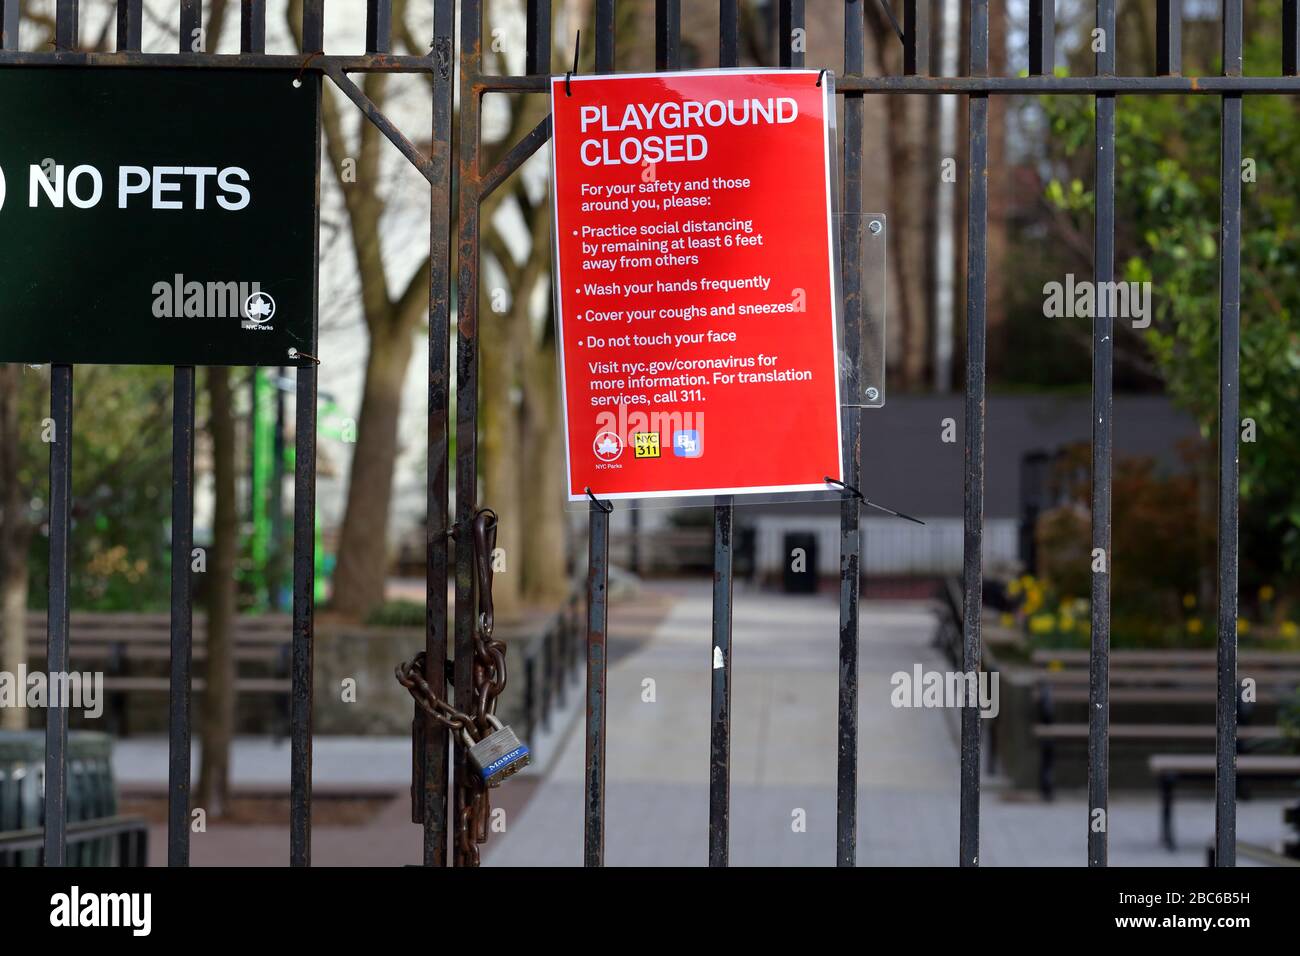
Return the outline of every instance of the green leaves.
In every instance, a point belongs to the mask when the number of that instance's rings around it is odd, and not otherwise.
[[[1171,395],[1198,418],[1207,437],[1218,431],[1220,287],[1220,101],[1210,96],[1120,97],[1117,113],[1117,250],[1127,281],[1152,281],[1155,318],[1144,339]],[[1243,510],[1243,561],[1260,574],[1300,569],[1300,415],[1300,255],[1300,113],[1294,98],[1257,96],[1245,98],[1243,152],[1251,168],[1242,181],[1241,302],[1241,411],[1255,422],[1254,440],[1241,444],[1240,475]],[[1093,113],[1087,100],[1046,96],[1039,101],[1050,120],[1058,174],[1046,187],[1047,202],[1069,213],[1081,230],[1091,225],[1092,195],[1086,186],[1063,171],[1079,167],[1093,147]],[[1279,55],[1277,36],[1258,36],[1247,48],[1247,60],[1273,72]],[[1241,435],[1241,422],[1224,423]]]

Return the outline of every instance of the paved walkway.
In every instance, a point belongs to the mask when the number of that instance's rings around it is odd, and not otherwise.
[[[738,588],[734,597],[731,862],[735,865],[830,865],[834,863],[838,605],[833,595],[793,597]],[[655,593],[611,610],[605,860],[610,865],[704,865],[707,860],[711,601],[708,581],[648,585]],[[860,670],[859,865],[954,865],[958,835],[958,715],[950,710],[892,708],[890,675],[914,666],[945,671],[947,664],[930,645],[934,625],[926,604],[872,602],[863,604]],[[550,733],[532,741],[539,763],[501,788],[493,804],[506,808],[507,831],[493,836],[483,853],[486,865],[581,865],[584,755],[582,687],[576,684]],[[328,791],[385,791],[399,795],[365,826],[315,825],[312,857],[318,865],[399,865],[420,860],[420,829],[408,822],[409,743],[408,739],[317,737],[314,748],[314,779],[322,800]],[[1050,805],[1022,795],[1018,801],[987,780],[980,811],[984,865],[1082,865],[1086,859],[1086,806],[1081,796],[1064,795]],[[1158,845],[1158,807],[1153,793],[1112,799],[1111,861],[1114,865],[1201,866],[1213,828],[1213,803],[1195,792],[1178,798],[1176,826],[1182,850],[1169,854]],[[191,839],[194,864],[285,865],[288,853],[287,826],[216,825]],[[241,737],[234,747],[232,777],[237,788],[288,789],[288,744]],[[119,740],[115,749],[116,772],[123,785],[156,789],[166,780],[166,739]],[[1282,800],[1243,801],[1237,810],[1240,840],[1271,844],[1280,839]],[[165,862],[165,827],[154,826],[151,835],[151,862]],[[646,680],[654,681],[654,703],[642,701]]]
[[[733,639],[732,806],[730,847],[732,865],[829,865],[834,863],[838,605],[833,596],[790,597],[736,590]],[[647,644],[612,664],[608,677],[606,861],[609,865],[704,865],[707,861],[711,603],[707,582],[670,585],[675,606]],[[919,663],[926,669],[948,668],[930,644],[934,622],[923,603],[872,603],[863,606],[860,672],[859,864],[868,865],[954,865],[958,835],[958,757],[956,712],[894,708],[889,704],[891,674]],[[553,769],[503,835],[488,845],[484,861],[493,865],[581,865],[584,740],[577,720]],[[1012,801],[987,784],[980,811],[984,865],[1082,865],[1086,859],[1086,807],[1082,798],[1061,798],[1053,803]],[[1208,799],[1180,798],[1176,822],[1182,849],[1171,855],[1158,846],[1158,807],[1153,795],[1112,800],[1111,862],[1115,865],[1204,865],[1204,845],[1213,833],[1213,807]],[[1239,805],[1240,839],[1272,843],[1280,832],[1281,801],[1259,800]],[[642,702],[645,680],[654,680],[655,702]],[[797,817],[806,818],[806,831],[796,832]]]

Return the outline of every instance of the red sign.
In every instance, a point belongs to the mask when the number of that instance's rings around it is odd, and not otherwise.
[[[552,79],[556,278],[570,501],[583,499],[587,488],[603,499],[827,490],[824,477],[842,479],[831,164],[833,103],[829,81],[818,85],[818,72],[781,70],[595,76]]]

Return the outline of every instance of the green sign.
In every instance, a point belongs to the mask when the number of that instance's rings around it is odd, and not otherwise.
[[[0,362],[199,365],[297,365],[316,352],[316,270],[319,164],[319,76],[275,70],[0,67]]]

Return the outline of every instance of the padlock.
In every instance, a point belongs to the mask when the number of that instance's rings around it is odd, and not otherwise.
[[[496,729],[480,741],[474,742],[467,731],[463,731],[470,762],[479,774],[484,784],[490,787],[495,786],[527,765],[531,759],[529,748],[520,741],[512,729],[504,725],[493,715],[487,715],[487,719]]]

